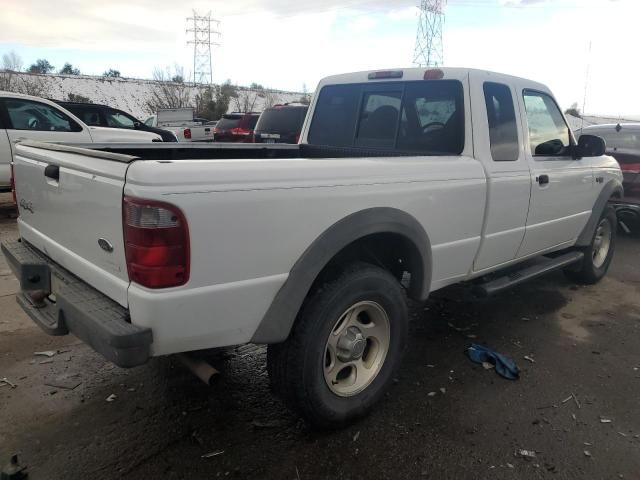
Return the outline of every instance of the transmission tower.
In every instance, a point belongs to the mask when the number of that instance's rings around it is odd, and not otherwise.
[[[442,66],[444,61],[442,34],[445,19],[444,8],[446,4],[446,0],[421,0],[419,7],[420,11],[420,15],[413,59],[413,64],[419,67],[433,67]]]
[[[211,11],[204,15],[200,15],[193,9],[193,15],[187,18],[187,22],[188,28],[186,32],[193,35],[191,39],[186,43],[193,46],[193,80],[194,84],[212,84],[212,58],[211,47],[220,45],[214,40],[220,37],[220,32],[212,28],[213,23],[217,29],[220,22],[211,18]]]

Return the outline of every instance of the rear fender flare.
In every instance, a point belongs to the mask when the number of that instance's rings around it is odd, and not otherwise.
[[[284,341],[288,336],[298,313],[315,280],[327,264],[343,249],[357,240],[376,233],[390,233],[400,235],[409,240],[417,252],[422,272],[417,278],[412,278],[409,294],[412,298],[423,300],[427,298],[431,282],[431,244],[427,234],[419,222],[412,216],[398,209],[382,207],[363,210],[352,214],[335,223],[321,234],[305,251],[296,262],[290,272],[287,280],[277,294],[254,334],[251,341],[255,343],[276,343]]]

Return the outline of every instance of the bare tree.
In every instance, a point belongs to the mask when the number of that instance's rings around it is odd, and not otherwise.
[[[18,72],[22,70],[23,63],[21,57],[14,52],[16,51],[11,51],[8,53],[3,54],[2,59],[2,66],[3,70],[13,71],[14,72]]]
[[[190,101],[190,91],[187,85],[182,81],[174,81],[184,79],[183,69],[176,65],[173,70],[169,67],[164,69],[156,68],[153,73],[153,77],[156,83],[152,93],[152,97],[147,103],[147,109],[153,113],[162,108],[177,108],[193,106]]]
[[[237,88],[236,94],[233,98],[233,103],[235,106],[235,111],[240,112],[252,112],[261,93],[259,90],[253,89],[241,89]]]

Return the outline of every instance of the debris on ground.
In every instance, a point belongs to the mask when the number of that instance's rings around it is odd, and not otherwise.
[[[495,365],[491,363],[487,362],[482,362],[482,365],[485,370],[490,370],[495,368]]]
[[[49,358],[44,360],[43,360],[38,363],[40,364],[48,364],[53,363],[53,359]]]
[[[74,378],[70,375],[61,375],[52,380],[45,381],[44,385],[52,387],[60,388],[68,390],[73,390],[79,386],[82,382]]]
[[[117,399],[117,395],[115,394],[111,394],[104,400],[109,403],[115,401]]]
[[[602,417],[600,417],[600,423],[612,423],[613,421],[613,420],[608,418]]]
[[[48,351],[44,351],[34,352],[33,355],[36,356],[41,356],[52,357],[54,356],[59,352],[51,350],[46,350]]]
[[[11,381],[6,377],[0,379],[0,387],[4,386],[8,386],[12,388],[17,388],[17,384],[16,384]]]
[[[570,400],[574,397],[570,396],[568,397],[564,399],[563,399],[561,403],[564,404],[570,401]]]
[[[531,363],[536,363],[534,358],[532,357],[534,356],[525,355],[523,358]]]
[[[438,390],[440,390],[441,394],[444,394],[442,395],[446,394],[446,388],[442,387]]]
[[[263,429],[278,428],[284,426],[284,425],[283,421],[279,420],[254,420],[253,419],[252,424],[255,428]]]
[[[575,393],[572,392],[571,394],[575,402],[578,409],[581,409],[581,405],[576,396]]]
[[[4,466],[0,472],[0,478],[10,480],[26,480],[28,477],[27,466],[21,466],[19,462],[18,455],[14,455],[10,458],[10,462],[5,466]]]
[[[589,452],[591,451],[585,450],[584,451],[584,455],[587,457],[592,457],[591,453]]]
[[[358,431],[354,436],[353,438],[353,442],[356,442],[358,439],[360,435],[360,431]]]
[[[529,460],[535,458],[536,458],[536,452],[532,450],[531,450],[522,449],[518,450],[518,456]]]
[[[512,360],[490,348],[479,344],[473,344],[467,349],[467,353],[470,359],[474,362],[480,364],[487,362],[495,365],[496,372],[504,378],[511,380],[515,380],[519,378],[519,369]]]
[[[510,463],[506,463],[506,466],[511,469],[515,468],[514,467],[514,465]]]
[[[205,459],[212,458],[223,454],[226,452],[223,450],[218,450],[220,451],[215,451],[202,455],[201,458]]]
[[[438,394],[434,391],[430,392],[426,395],[429,397],[434,397]]]

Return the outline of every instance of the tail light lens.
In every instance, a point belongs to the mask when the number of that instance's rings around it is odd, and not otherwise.
[[[239,128],[232,128],[230,131],[232,135],[239,135],[246,136],[251,135],[252,131],[251,129],[241,128],[237,127]]]
[[[183,213],[176,207],[167,203],[129,197],[125,196],[123,202],[123,214],[125,249],[128,271],[130,280],[149,288],[164,288],[184,285],[189,279],[190,256],[188,226]]]
[[[10,182],[10,186],[14,203],[18,204],[17,203],[17,198],[15,182],[14,166],[14,162],[10,162],[10,172],[11,170],[10,176],[11,174]]]
[[[185,128],[183,132],[185,139],[191,139],[192,137],[192,133],[190,129],[189,128]]]

